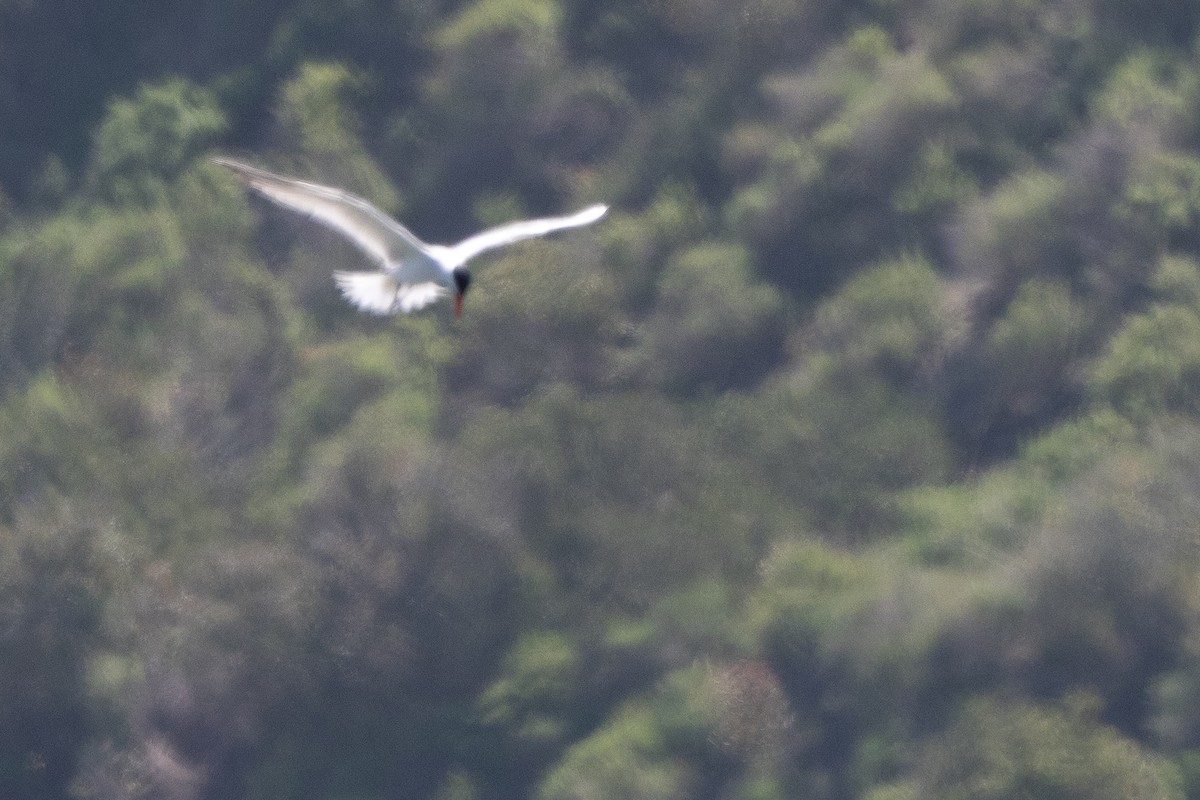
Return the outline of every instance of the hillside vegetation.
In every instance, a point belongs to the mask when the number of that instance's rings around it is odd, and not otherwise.
[[[1200,799],[1200,6],[1189,0],[858,0],[282,0],[137,3],[0,0],[0,797],[30,800],[1002,800]],[[614,210],[596,225],[482,258],[461,321],[445,307],[384,320],[359,314],[338,297],[330,272],[364,263],[341,239],[248,194],[210,157],[222,153],[369,197],[429,241],[455,241],[486,225],[608,201]]]

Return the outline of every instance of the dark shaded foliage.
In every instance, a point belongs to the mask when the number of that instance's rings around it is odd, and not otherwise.
[[[447,0],[83,5],[0,0],[0,488],[0,796],[40,798],[428,798],[435,800],[622,797],[721,800],[1196,796],[1200,782],[1197,393],[1200,388],[1200,76],[1196,10],[1182,0],[993,2]],[[207,158],[216,149],[365,196],[431,241],[453,241],[487,225],[604,200],[614,207],[599,225],[481,257],[462,320],[437,307],[411,317],[368,319],[339,301],[329,272],[366,263],[336,236],[245,193]]]

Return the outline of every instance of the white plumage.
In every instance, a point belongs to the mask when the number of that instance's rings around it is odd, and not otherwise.
[[[280,176],[229,158],[218,158],[213,161],[234,171],[247,186],[277,203],[305,215],[342,234],[379,265],[378,272],[335,272],[334,279],[345,298],[361,310],[380,315],[414,311],[450,294],[454,295],[456,315],[460,313],[463,296],[471,280],[464,264],[484,251],[562,230],[587,225],[601,218],[608,210],[604,204],[593,205],[572,215],[514,222],[480,232],[453,246],[427,244],[367,201],[342,190]]]

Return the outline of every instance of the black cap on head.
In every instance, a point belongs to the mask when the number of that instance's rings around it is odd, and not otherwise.
[[[471,277],[468,271],[464,268],[460,268],[453,270],[453,278],[458,294],[464,296],[471,282]]]
[[[456,293],[454,297],[454,315],[456,318],[461,316],[462,310],[463,299],[471,281],[470,274],[465,268],[460,267],[453,270],[453,277],[456,289]]]

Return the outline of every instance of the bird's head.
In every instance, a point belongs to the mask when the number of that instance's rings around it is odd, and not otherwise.
[[[471,282],[471,277],[469,272],[463,267],[458,267],[453,270],[452,274],[456,290],[454,298],[454,314],[456,318],[461,317],[463,300]]]

